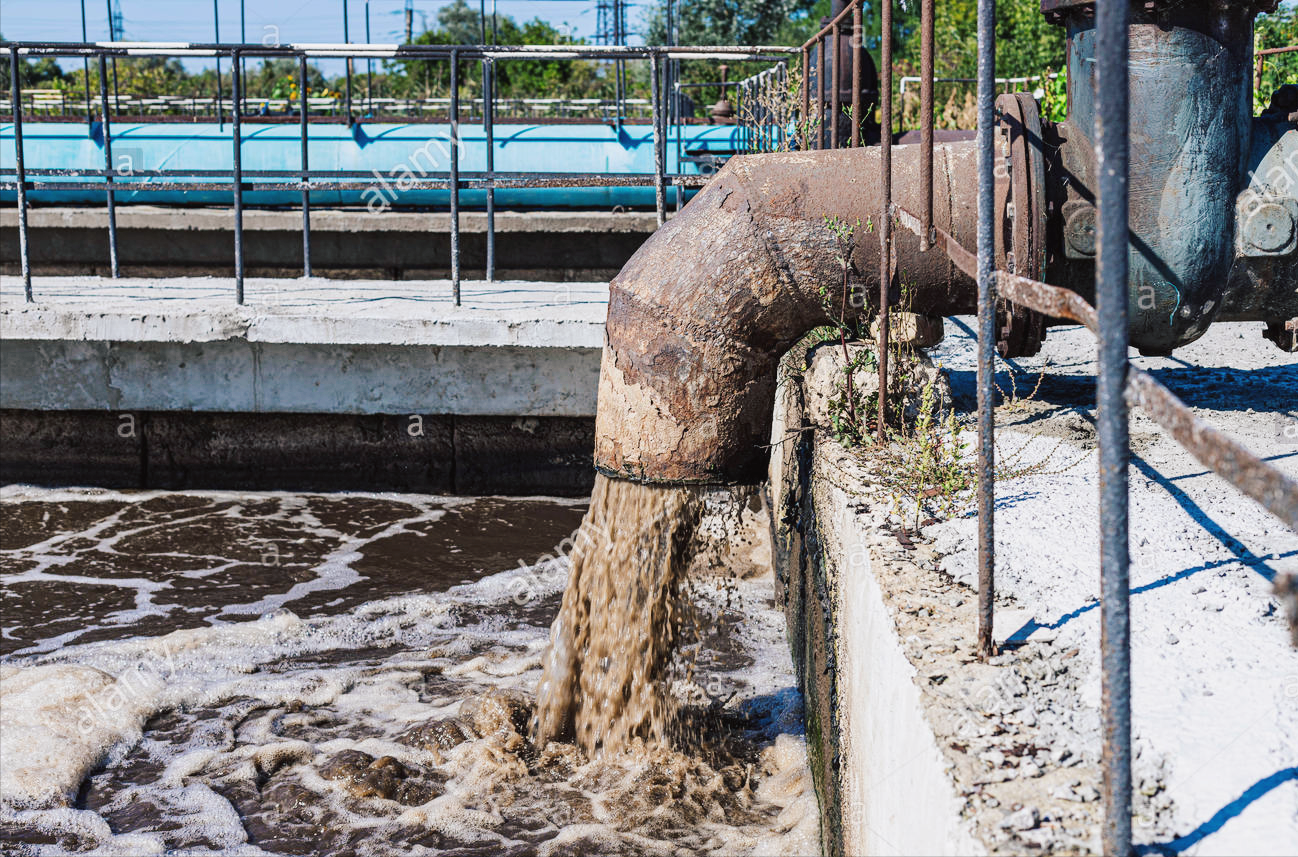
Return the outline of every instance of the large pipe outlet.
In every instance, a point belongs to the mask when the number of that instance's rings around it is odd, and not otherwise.
[[[733,158],[695,199],[644,244],[611,283],[596,427],[596,466],[607,475],[648,482],[717,483],[758,479],[765,463],[778,358],[808,331],[837,317],[842,307],[845,266],[849,292],[845,314],[852,320],[873,310],[861,296],[877,295],[879,263],[880,149],[857,148]],[[897,281],[905,284],[917,311],[936,316],[974,312],[977,290],[939,248],[920,253],[918,239],[901,229],[895,236]],[[976,152],[972,142],[938,146],[935,167],[935,224],[968,246],[973,244],[976,220]],[[919,146],[903,146],[894,152],[894,199],[905,208],[920,210]],[[852,227],[852,236],[843,240],[831,227],[831,217]]]

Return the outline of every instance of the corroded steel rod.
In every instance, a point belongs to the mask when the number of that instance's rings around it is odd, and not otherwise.
[[[1131,853],[1132,835],[1131,708],[1128,509],[1129,422],[1126,396],[1128,365],[1129,204],[1129,2],[1110,0],[1096,4],[1096,88],[1101,94],[1095,126],[1098,179],[1097,216],[1096,309],[1099,327],[1097,396],[1099,455],[1101,550],[1101,641],[1103,720],[1103,769],[1104,823],[1102,839],[1104,854],[1124,857]]]
[[[104,145],[105,183],[107,187],[106,196],[110,261],[110,269],[112,277],[116,278],[120,276],[115,199],[113,188],[112,136],[110,110],[107,91],[107,69],[106,58],[101,53],[99,61],[100,95],[102,116],[101,123]]]
[[[995,450],[994,443],[994,352],[996,336],[994,258],[995,250],[994,169],[995,31],[996,0],[978,0],[978,217],[977,240],[978,268],[978,345],[977,371],[978,445],[979,590],[978,651],[986,659],[994,653],[994,596],[995,592],[994,489]]]
[[[16,46],[10,52],[11,94],[12,102],[16,176],[21,275],[24,283],[25,301],[33,302],[28,236],[28,223],[26,201],[26,182],[23,139],[22,132],[22,114],[19,53]]]
[[[934,0],[921,0],[921,144],[923,151],[921,166],[921,191],[923,207],[921,249],[928,250],[933,224],[933,174],[934,140],[934,43],[935,39]]]
[[[851,44],[852,50],[852,90],[851,121],[851,146],[855,148],[861,146],[860,135],[862,105],[860,94],[862,79],[863,29],[860,3],[854,3]]]
[[[881,7],[882,14],[881,37],[881,104],[880,113],[881,135],[881,160],[880,265],[878,341],[878,418],[877,437],[880,444],[887,443],[887,404],[890,325],[889,310],[892,269],[891,261],[892,249],[892,20],[893,0],[883,0]]]
[[[841,59],[842,55],[840,37],[840,28],[836,23],[832,29],[831,39],[834,47],[831,76],[831,107],[830,148],[839,148],[839,115],[841,111]]]

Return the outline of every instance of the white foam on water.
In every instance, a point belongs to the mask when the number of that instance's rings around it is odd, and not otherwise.
[[[253,621],[174,631],[168,635],[83,644],[6,658],[0,674],[0,825],[56,836],[63,845],[24,846],[33,855],[93,850],[95,854],[260,854],[234,796],[276,777],[313,795],[307,811],[320,813],[323,825],[357,834],[346,849],[358,854],[435,853],[438,835],[457,844],[501,850],[523,844],[509,821],[528,814],[553,827],[537,853],[590,852],[682,853],[680,843],[640,829],[628,829],[605,787],[573,785],[612,777],[614,792],[648,769],[610,770],[597,762],[584,763],[565,781],[537,782],[501,736],[486,736],[435,752],[393,740],[405,729],[433,718],[456,716],[464,702],[490,691],[533,691],[549,629],[510,618],[509,608],[560,595],[567,580],[567,561],[557,560],[502,572],[443,592],[374,600],[341,615],[302,618],[280,607]],[[801,700],[795,692],[782,615],[773,603],[773,582],[768,578],[694,582],[703,611],[742,613],[741,650],[750,663],[694,682],[718,681],[764,736],[750,815],[740,820],[709,816],[692,824],[690,850],[718,854],[811,854],[819,852],[818,816],[801,729]],[[323,762],[348,749],[446,776],[441,793],[417,806],[351,795],[341,783],[319,775]],[[115,833],[107,818],[143,805],[176,829]],[[147,760],[158,772],[139,781],[113,776],[126,758]],[[89,775],[106,767],[90,781],[99,792],[97,811],[70,808]],[[564,815],[568,800],[589,807],[593,817]],[[334,552],[340,569],[352,561],[346,544]]]

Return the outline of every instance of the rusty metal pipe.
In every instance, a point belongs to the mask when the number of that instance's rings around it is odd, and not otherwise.
[[[670,483],[727,483],[757,480],[765,469],[778,359],[803,335],[837,316],[843,279],[838,247],[827,220],[832,216],[856,226],[847,260],[853,322],[876,311],[879,282],[878,248],[873,238],[881,206],[880,149],[874,147],[735,157],[702,192],[640,248],[611,284],[596,428],[596,467],[605,474],[638,481]],[[921,253],[918,238],[903,230],[894,236],[898,278],[915,285],[913,305],[932,315],[966,314],[976,309],[976,287],[939,246]],[[962,179],[976,172],[975,144],[964,142],[936,147],[934,225],[972,247],[976,225],[976,184]],[[920,146],[902,146],[894,149],[894,201],[909,210],[921,207]]]

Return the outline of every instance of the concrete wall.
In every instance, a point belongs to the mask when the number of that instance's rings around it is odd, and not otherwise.
[[[653,212],[501,212],[496,215],[496,265],[498,278],[555,281],[606,281],[612,277],[657,227]],[[315,210],[310,218],[313,274],[333,278],[428,279],[450,277],[450,216],[440,212],[387,212],[378,216],[361,210]],[[227,209],[185,209],[148,206],[118,206],[119,261],[124,276],[233,276],[233,214]],[[106,209],[100,208],[36,208],[29,212],[30,248],[33,270],[37,275],[106,275],[110,273]],[[246,211],[244,239],[246,274],[257,277],[298,276],[302,269],[302,220],[300,211]],[[480,211],[461,214],[461,263],[464,276],[482,276],[486,254],[486,220]],[[11,276],[18,272],[17,212],[7,207],[0,214],[0,272]]]
[[[193,412],[0,410],[0,482],[51,485],[88,485],[115,488],[404,491],[439,494],[588,495],[593,483],[594,420],[590,418],[312,414],[198,413]]]
[[[234,304],[232,281],[37,278],[35,302],[24,302],[18,282],[9,278],[0,287],[0,477],[6,481],[131,487],[402,490],[442,493],[583,494],[593,485],[593,428],[607,290],[602,284],[464,283],[461,306],[452,304],[449,282],[426,281],[329,283],[321,280],[247,280],[244,305]]]
[[[869,476],[809,419],[801,368],[809,360],[806,350],[795,350],[782,361],[775,413],[770,480],[773,505],[775,570],[779,596],[784,602],[794,660],[807,708],[809,755],[821,807],[823,844],[826,855],[985,854],[986,848],[972,836],[915,683],[916,672],[899,643],[898,633],[875,577],[881,570],[871,559],[877,554],[858,518]]]
[[[200,411],[211,412],[590,417],[594,416],[600,354],[597,349],[528,347],[462,347],[249,342],[240,338],[207,342],[127,342],[60,340],[0,340],[0,408],[19,410]]]

